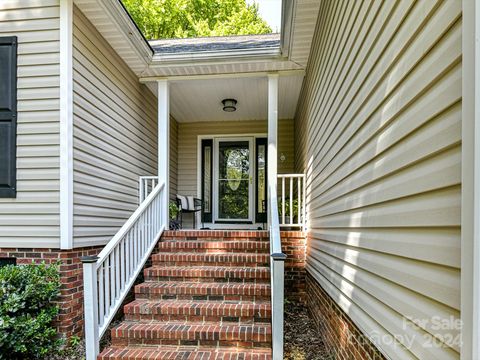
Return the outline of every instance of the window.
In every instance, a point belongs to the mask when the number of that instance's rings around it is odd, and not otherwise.
[[[17,37],[0,37],[0,197],[7,198],[12,198],[16,197],[16,128],[17,106]]]
[[[212,159],[213,139],[206,139],[202,141],[202,198],[204,207],[203,210],[203,222],[212,222],[212,171],[213,170],[212,163]]]

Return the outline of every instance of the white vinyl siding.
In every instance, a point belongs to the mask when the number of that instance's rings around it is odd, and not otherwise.
[[[157,102],[155,97],[139,80],[76,7],[74,11],[73,49],[74,109],[74,247],[102,244],[106,244],[138,206],[138,177],[142,175],[157,175]]]
[[[461,1],[322,1],[321,8],[296,118],[296,168],[307,173],[307,207],[310,236],[308,250],[307,269],[327,292],[384,353],[393,359],[459,359],[459,328],[443,330],[435,328],[435,320],[460,319],[460,202],[461,180]],[[401,344],[391,344],[392,336],[397,336]],[[417,328],[409,318],[423,322]],[[440,337],[431,342],[431,334]]]
[[[18,104],[17,147],[17,197],[13,199],[0,199],[0,247],[59,248],[59,84],[59,0],[1,0],[0,5],[0,36],[18,36]]]
[[[178,193],[184,195],[189,195],[198,196],[197,191],[197,162],[198,136],[203,135],[213,135],[217,136],[224,135],[263,134],[267,134],[267,122],[256,120],[254,121],[233,121],[211,122],[178,123],[178,160],[182,159],[178,163]],[[278,154],[283,153],[286,158],[284,162],[278,161],[279,173],[291,173],[293,170],[294,157],[293,150],[293,120],[279,120],[278,138],[279,144]]]

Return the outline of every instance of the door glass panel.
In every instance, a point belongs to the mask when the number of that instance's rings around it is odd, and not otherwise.
[[[258,163],[257,168],[257,211],[259,213],[265,213],[265,207],[266,193],[265,184],[266,164],[265,149],[265,145],[258,145],[257,152],[257,159]]]
[[[204,192],[203,196],[204,206],[204,212],[211,213],[211,175],[212,177],[211,170],[211,158],[212,160],[211,151],[211,146],[204,146],[204,167],[203,171],[204,177],[203,182],[204,180]]]
[[[250,160],[249,141],[243,141],[225,142],[219,142],[219,169],[218,192],[219,210],[218,219],[230,219],[249,220]]]

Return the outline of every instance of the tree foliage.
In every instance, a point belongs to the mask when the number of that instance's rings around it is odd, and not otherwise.
[[[271,27],[260,17],[257,3],[247,4],[245,0],[121,0],[146,38],[150,39],[195,37],[204,36],[217,36],[238,35],[259,34],[272,33]]]

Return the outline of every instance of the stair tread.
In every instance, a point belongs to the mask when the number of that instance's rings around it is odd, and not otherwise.
[[[98,358],[104,360],[115,360],[119,358],[126,360],[158,360],[162,359],[166,360],[170,359],[174,360],[178,359],[187,360],[266,360],[271,360],[271,350],[267,349],[224,349],[203,347],[185,346],[178,347],[166,346],[160,346],[156,347],[150,346],[131,346],[119,347],[111,346],[103,351]]]
[[[216,322],[203,322],[205,323],[188,321],[160,321],[150,320],[146,321],[136,320],[133,321],[129,320],[124,320],[112,329],[112,332],[125,331],[134,330],[132,331],[147,330],[153,332],[165,331],[169,332],[173,329],[178,328],[185,330],[200,332],[227,332],[227,330],[231,331],[234,329],[247,329],[259,331],[264,331],[268,334],[271,334],[271,324],[267,323],[263,324],[253,323],[238,323],[240,324],[233,323],[223,324]]]
[[[243,238],[256,238],[269,239],[269,231],[263,230],[174,230],[172,231],[165,231],[162,237],[165,238],[172,237],[177,238],[188,237],[211,238],[236,238],[234,237]]]
[[[208,266],[204,265],[198,266],[193,265],[171,266],[154,265],[144,270],[144,274],[147,279],[154,280],[150,278],[161,277],[159,278],[166,277],[205,278],[213,279],[214,278],[237,279],[243,280],[247,279],[260,280],[264,281],[270,277],[270,268],[261,266],[252,267],[230,266]]]
[[[271,309],[270,301],[226,301],[196,300],[179,300],[175,299],[159,300],[137,299],[124,306],[125,313],[135,313],[137,309],[140,312],[151,313],[152,309],[159,310],[171,308],[176,309],[187,309],[193,311],[197,309],[203,309],[210,310],[219,309],[246,310],[250,309],[255,310],[267,310]]]
[[[164,258],[168,259],[173,258],[188,257],[183,261],[190,261],[200,259],[208,259],[211,261],[216,261],[220,262],[222,259],[226,259],[231,260],[231,258],[237,258],[248,259],[252,262],[263,261],[268,260],[269,254],[241,252],[214,252],[204,253],[183,251],[182,252],[158,253],[152,255],[152,261],[158,261]]]
[[[235,266],[211,265],[186,265],[174,266],[158,265],[154,265],[146,269],[147,270],[169,269],[174,270],[204,270],[208,271],[213,270],[226,270],[251,271],[258,272],[256,271],[265,272],[269,272],[270,268],[266,266],[254,267]]]
[[[156,293],[175,294],[209,295],[224,294],[234,294],[243,291],[247,294],[253,295],[257,292],[270,292],[270,284],[246,283],[233,283],[211,282],[202,283],[178,281],[163,281],[159,282],[155,281],[148,281],[135,286],[135,293],[156,292]]]
[[[233,342],[267,343],[271,341],[272,330],[270,323],[235,323],[203,322],[179,321],[133,320],[125,320],[111,330],[112,341],[112,345],[147,344],[156,344],[161,345],[163,341],[207,341],[225,343]],[[191,344],[194,345],[203,345],[201,344]]]

